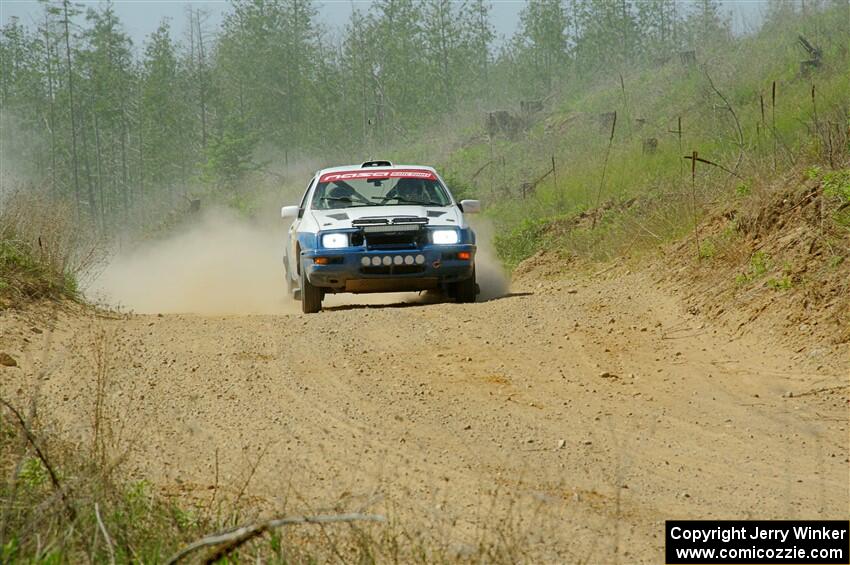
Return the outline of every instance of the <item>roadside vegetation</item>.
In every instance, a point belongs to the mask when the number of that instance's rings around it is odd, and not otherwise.
[[[717,0],[631,2],[538,0],[527,5],[511,38],[496,39],[488,1],[377,1],[356,10],[343,30],[328,29],[320,23],[315,2],[300,0],[235,0],[220,25],[214,25],[201,7],[186,8],[186,33],[178,36],[167,20],[140,45],[134,45],[109,2],[83,10],[68,0],[44,2],[31,22],[9,20],[0,31],[0,140],[4,149],[3,168],[27,179],[35,177],[53,193],[71,202],[84,220],[105,233],[131,228],[146,232],[172,210],[211,199],[241,208],[249,207],[254,185],[303,187],[307,175],[320,165],[362,161],[369,157],[414,158],[439,165],[476,191],[513,202],[521,198],[521,187],[542,175],[555,152],[559,188],[534,187],[535,201],[515,206],[534,214],[566,212],[580,194],[585,206],[595,205],[600,148],[605,146],[610,123],[597,124],[598,113],[619,112],[609,179],[601,199],[620,194],[624,175],[624,163],[640,152],[639,139],[668,130],[678,114],[684,117],[684,149],[700,135],[727,141],[719,129],[694,120],[687,107],[703,115],[720,102],[703,88],[702,65],[728,59],[723,69],[709,68],[735,108],[752,95],[753,80],[783,80],[797,71],[799,59],[814,57],[797,48],[797,32],[823,52],[823,66],[834,74],[840,67],[836,54],[842,33],[842,2],[807,2],[805,15],[793,3],[766,3],[766,28],[760,40],[733,38],[730,18]],[[781,86],[776,124],[779,129],[796,118],[785,111],[791,102]],[[660,140],[659,161],[672,160],[677,171],[678,156],[669,155],[667,136]],[[641,180],[653,178],[660,162],[642,172]],[[725,134],[728,111],[716,110]],[[826,121],[830,101],[825,90],[822,104]],[[727,82],[737,68],[735,91]],[[505,220],[513,222],[526,212],[516,212]]]
[[[94,270],[102,256],[97,241],[84,224],[80,225],[75,216],[74,208],[45,191],[31,187],[21,188],[0,197],[0,310],[6,307],[24,304],[33,300],[65,298],[75,300],[80,298],[79,281]]]
[[[593,260],[607,260],[627,254],[638,254],[691,233],[715,211],[733,201],[744,207],[759,206],[776,187],[820,179],[827,209],[841,207],[841,184],[850,166],[848,139],[850,61],[844,39],[848,31],[847,6],[835,6],[813,14],[787,13],[767,19],[760,33],[689,52],[671,52],[663,60],[621,71],[602,71],[594,83],[577,85],[568,81],[516,139],[478,134],[470,128],[469,139],[446,157],[444,166],[453,178],[466,179],[466,189],[482,197],[497,228],[497,251],[511,268],[540,250],[556,251]],[[811,67],[803,41],[817,43],[818,67]]]
[[[108,407],[108,385],[98,380],[100,393],[93,399],[88,440],[72,445],[51,430],[50,418],[39,411],[37,405],[17,406],[0,397],[0,563],[157,563],[218,562],[222,563],[261,562],[271,564],[341,562],[352,563],[433,563],[437,562],[514,563],[519,559],[533,559],[526,531],[516,515],[493,516],[486,531],[477,532],[470,543],[460,543],[449,533],[405,524],[379,514],[347,513],[275,513],[261,509],[256,499],[242,498],[251,480],[251,475],[240,479],[243,485],[237,494],[222,484],[202,498],[187,499],[161,490],[144,479],[129,479],[123,465],[128,442],[120,440],[120,414]]]

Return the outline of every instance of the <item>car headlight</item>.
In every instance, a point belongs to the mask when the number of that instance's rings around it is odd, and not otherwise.
[[[459,241],[459,233],[455,230],[434,230],[432,233],[432,242],[435,244],[457,244]]]
[[[322,246],[325,248],[341,248],[348,247],[349,243],[347,234],[341,233],[330,233],[322,235]]]

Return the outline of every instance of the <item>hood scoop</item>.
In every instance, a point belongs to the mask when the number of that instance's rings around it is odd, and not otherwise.
[[[333,214],[327,214],[327,217],[337,220],[345,220],[349,219],[349,218],[348,214],[344,213],[335,213]]]
[[[427,212],[427,216],[430,218],[436,218],[441,216],[445,214],[446,213],[445,211],[429,210]]]

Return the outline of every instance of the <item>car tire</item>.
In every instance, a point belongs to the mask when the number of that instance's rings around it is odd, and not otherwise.
[[[322,289],[311,284],[302,269],[300,280],[301,288],[301,299],[302,311],[307,314],[318,313],[322,308],[322,301],[324,293]]]
[[[453,285],[452,294],[458,303],[474,303],[478,292],[478,288],[476,281],[475,270],[469,278],[459,281]]]

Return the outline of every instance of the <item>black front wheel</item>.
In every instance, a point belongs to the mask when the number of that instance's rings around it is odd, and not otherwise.
[[[301,299],[302,311],[307,314],[320,312],[322,306],[322,301],[324,293],[322,289],[311,284],[307,278],[305,273],[302,271],[300,278],[301,290]]]
[[[473,269],[473,274],[468,278],[453,284],[450,293],[455,298],[458,303],[470,303],[475,302],[476,296],[478,292],[478,287],[476,283],[475,271]]]

